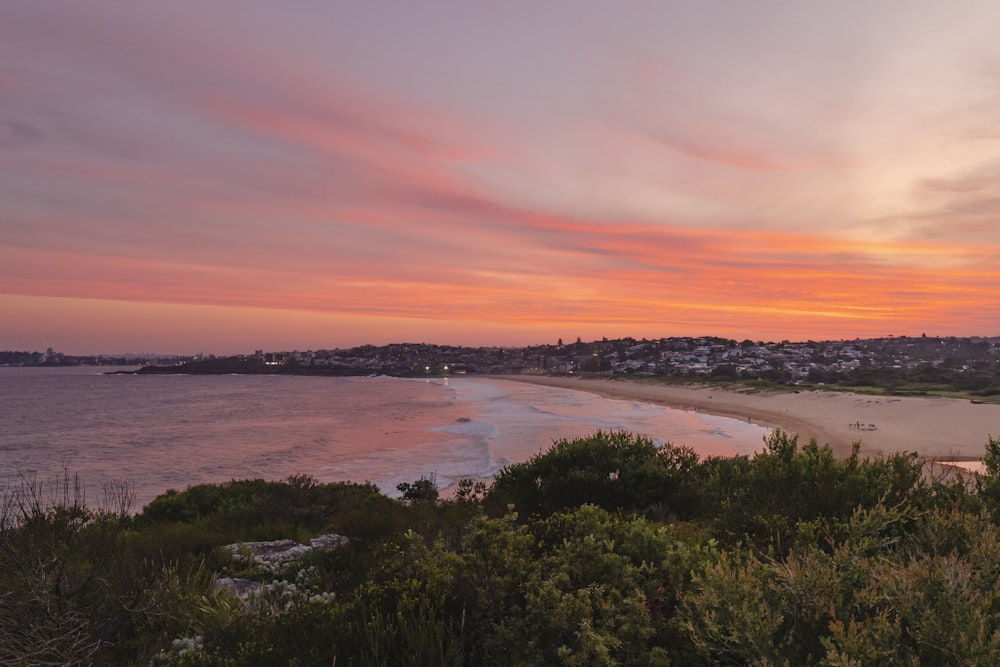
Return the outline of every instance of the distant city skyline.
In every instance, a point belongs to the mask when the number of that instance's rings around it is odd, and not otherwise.
[[[541,3],[236,1],[149,3],[11,0],[0,12],[0,349],[54,348],[71,355],[136,352],[237,354],[258,349],[318,349],[408,341],[471,346],[522,346],[557,340],[705,335],[754,340],[835,340],[895,335],[1000,336],[1000,39],[1000,4],[982,1],[855,1],[824,5],[788,2]]]

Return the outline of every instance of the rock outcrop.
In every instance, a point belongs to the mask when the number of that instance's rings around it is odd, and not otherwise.
[[[327,550],[336,548],[349,542],[345,536],[334,534],[327,534],[311,539],[308,545],[289,539],[270,541],[244,542],[226,545],[224,548],[230,551],[236,560],[249,556],[255,565],[260,566],[270,573],[277,574],[288,564],[300,558],[305,554],[316,549]],[[267,589],[268,585],[245,578],[227,577],[216,578],[213,588],[217,592],[227,592],[242,598],[257,595]]]

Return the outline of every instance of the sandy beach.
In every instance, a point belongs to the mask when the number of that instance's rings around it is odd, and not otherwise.
[[[798,434],[800,445],[815,439],[820,444],[829,444],[838,456],[848,456],[855,441],[861,442],[861,454],[878,455],[902,451],[913,452],[930,459],[976,460],[982,457],[989,436],[1000,437],[1000,405],[975,403],[960,399],[880,396],[813,390],[794,392],[771,392],[747,393],[714,387],[665,385],[643,380],[610,379],[522,375],[502,377],[506,379],[590,392],[606,397],[649,402],[680,409],[687,409],[744,420]]]

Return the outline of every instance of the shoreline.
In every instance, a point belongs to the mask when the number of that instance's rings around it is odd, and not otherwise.
[[[691,410],[784,430],[792,435],[798,434],[800,447],[814,438],[820,446],[828,444],[838,458],[849,456],[854,442],[859,441],[861,455],[877,456],[907,451],[929,460],[946,461],[977,461],[982,458],[990,435],[1000,435],[1000,404],[974,404],[967,400],[950,398],[874,396],[817,390],[748,393],[722,387],[667,385],[639,379],[528,375],[504,375],[495,378],[587,392],[610,398],[647,402],[681,410]]]

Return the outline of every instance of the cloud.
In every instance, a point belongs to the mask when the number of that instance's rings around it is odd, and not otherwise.
[[[692,158],[728,167],[748,170],[783,171],[794,169],[792,165],[784,163],[765,153],[736,145],[731,141],[723,139],[712,142],[693,134],[688,136],[661,133],[654,136],[656,139],[672,149]]]
[[[39,130],[27,122],[16,120],[10,120],[8,121],[0,120],[0,149],[19,149],[28,147],[43,140],[43,133]]]
[[[797,313],[821,321],[851,320],[902,324],[999,305],[992,287],[1000,277],[1000,253],[990,249],[918,244],[860,244],[829,238],[766,232],[688,230],[648,226],[616,227],[523,212],[506,212],[490,227],[470,230],[470,236],[438,251],[436,262],[425,261],[435,246],[411,246],[409,253],[398,254],[398,242],[387,247],[392,263],[373,265],[349,251],[328,258],[328,266],[303,265],[301,271],[258,268],[250,274],[239,266],[177,262],[156,262],[6,248],[4,284],[17,293],[198,304],[234,305],[319,312],[464,321],[495,317],[531,325],[555,319],[581,323],[590,320],[636,321],[666,311],[739,314],[748,319]],[[482,243],[479,234],[518,237],[522,245]],[[941,258],[953,268],[939,269]],[[437,235],[426,240],[437,245]]]
[[[152,9],[130,3],[20,5],[0,10],[0,201],[0,289],[8,294],[283,311],[447,323],[495,322],[534,330],[557,323],[724,329],[854,332],[931,322],[998,324],[996,292],[1000,179],[978,94],[953,83],[945,110],[959,117],[953,128],[911,100],[928,89],[918,80],[887,81],[917,61],[912,44],[899,56],[838,13],[836,35],[824,35],[810,12],[792,12],[785,27],[766,11],[719,17],[708,8],[678,12],[677,21],[647,26],[628,13],[606,23],[597,4],[586,9],[587,36],[563,36],[544,49],[556,26],[531,24],[523,50],[509,48],[523,14],[504,9],[495,26],[472,8],[461,14],[465,31],[458,31],[432,6],[407,26],[389,26],[363,5],[304,16],[253,3],[202,5],[185,1]],[[846,67],[802,35],[857,48]],[[871,80],[861,76],[859,52],[875,57]],[[792,47],[801,48],[802,62],[787,60]]]

